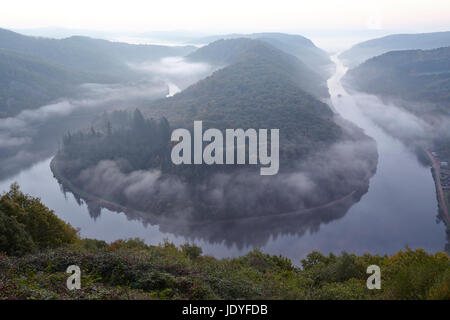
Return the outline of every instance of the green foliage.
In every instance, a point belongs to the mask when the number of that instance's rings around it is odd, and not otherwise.
[[[364,265],[359,264],[355,255],[351,255],[345,252],[344,251],[340,257],[331,254],[327,257],[316,251],[308,255],[306,259],[302,260],[302,265],[304,270],[315,283],[321,285],[328,283],[343,282],[352,279],[362,279],[366,278]]]
[[[112,250],[118,250],[137,251],[146,250],[149,248],[142,239],[136,238],[135,239],[121,240],[117,240],[113,242],[108,247]]]
[[[105,241],[93,239],[80,239],[80,240],[76,242],[76,246],[83,250],[96,252],[105,251],[109,248],[109,245]]]
[[[25,230],[24,225],[19,223],[14,217],[7,216],[7,215],[0,211],[0,252],[3,252],[9,255],[22,255],[26,253],[35,251],[36,247],[31,237]]]
[[[188,243],[181,245],[182,252],[191,259],[193,260],[201,256],[202,252],[202,248],[195,245],[192,245]]]
[[[9,239],[12,245],[11,249],[7,249],[6,252],[11,251],[16,254],[21,254],[34,251],[36,249],[56,248],[66,244],[70,244],[76,242],[78,238],[76,230],[68,224],[60,219],[38,199],[22,193],[17,184],[12,184],[9,192],[4,193],[0,198],[0,208],[2,225],[9,224],[17,231],[16,235],[11,235],[11,229],[6,227],[0,228],[0,236],[4,239]]]
[[[326,300],[347,300],[368,299],[368,290],[365,281],[351,278],[347,281],[343,282],[328,282],[323,285],[320,289],[317,294],[317,299]]]
[[[382,257],[369,255],[357,256],[346,254],[319,257],[317,252],[305,259],[305,268],[301,269],[290,264],[287,259],[266,254],[255,250],[239,258],[219,260],[208,256],[198,256],[194,259],[187,258],[185,250],[166,242],[158,246],[144,246],[138,242],[128,240],[129,244],[119,249],[113,245],[96,250],[91,247],[87,249],[74,245],[19,258],[0,255],[0,298],[74,299],[78,298],[93,299],[133,299],[137,298],[154,299],[371,299],[450,299],[450,258],[444,253],[428,254],[421,250],[408,250],[389,257]],[[70,293],[64,288],[66,276],[63,271],[71,264],[79,265],[82,270],[82,296],[79,292]],[[359,271],[368,267],[367,263],[380,265],[382,275],[382,290],[368,290],[366,286],[367,274]]]
[[[386,259],[383,270],[385,277],[391,281],[385,281],[386,285],[386,296],[399,299],[428,299],[435,298],[450,299],[449,282],[450,284],[450,271],[449,256],[442,252],[432,255],[427,254],[423,249],[414,250],[408,249],[405,251],[401,251],[391,257]]]

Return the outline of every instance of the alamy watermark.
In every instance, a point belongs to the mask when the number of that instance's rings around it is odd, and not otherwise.
[[[72,265],[67,268],[66,273],[72,274],[68,277],[68,278],[66,282],[67,288],[70,290],[77,290],[81,289],[81,270],[79,266],[75,265]]]
[[[225,142],[222,130],[211,128],[203,132],[202,121],[194,121],[193,142],[190,130],[184,129],[177,129],[172,132],[171,141],[178,142],[172,149],[171,156],[171,160],[175,165],[186,164],[191,164],[198,165],[202,164],[231,165],[236,164],[241,165],[245,164],[256,165],[261,165],[260,172],[261,175],[276,175],[279,170],[279,129],[270,129],[270,143],[268,140],[268,129],[256,129],[225,129]],[[203,142],[210,142],[203,148]],[[248,155],[246,151],[248,148]]]
[[[366,272],[367,274],[371,274],[368,278],[366,282],[366,285],[369,290],[377,289],[381,289],[381,270],[379,266],[375,265],[370,265],[369,267],[368,265]]]

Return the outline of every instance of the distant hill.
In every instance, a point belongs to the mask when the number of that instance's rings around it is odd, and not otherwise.
[[[213,42],[205,46],[198,49],[192,53],[186,56],[186,58],[192,61],[205,62],[213,65],[222,66],[220,67],[226,66],[236,61],[244,52],[248,50],[255,45],[255,41],[251,40],[247,38],[237,38],[235,39],[220,39]]]
[[[354,67],[375,56],[377,56],[393,50],[413,50],[420,49],[424,50],[450,46],[450,31],[448,32],[425,33],[421,34],[397,34],[371,40],[360,43],[354,46],[350,49],[342,53],[340,57],[348,67]]]
[[[0,82],[2,86],[0,90],[0,117],[12,116],[24,109],[32,109],[71,92],[74,85],[84,82],[97,82],[101,83],[120,82],[136,79],[139,75],[126,64],[130,62],[137,63],[152,60],[157,60],[166,56],[183,56],[193,51],[196,47],[172,47],[148,45],[133,45],[77,36],[59,40],[26,36],[4,29],[0,29]]]
[[[298,58],[317,72],[327,76],[331,75],[329,70],[332,63],[328,54],[320,48],[316,47],[312,41],[302,36],[282,33],[255,33],[251,34],[232,34],[211,36],[197,39],[189,43],[206,44],[222,39],[229,39],[246,38],[262,40],[285,52],[290,54]]]
[[[119,73],[122,78],[124,72],[129,71],[124,62],[139,62],[151,60],[156,60],[166,56],[180,56],[185,55],[196,49],[192,46],[180,47],[174,47],[151,45],[135,45],[123,43],[119,43],[79,36],[62,39],[53,39],[25,36],[19,34],[5,29],[0,29],[0,49],[3,49],[29,55],[54,64],[57,64],[67,69],[71,69],[77,72],[85,72],[96,73],[100,75],[107,75],[119,80]]]
[[[75,85],[84,82],[88,82],[92,79],[86,74],[72,72],[58,66],[49,63],[34,59],[33,57],[17,54],[17,53],[0,49],[0,118],[15,115],[21,111],[29,108],[33,106],[40,106],[45,104],[56,98],[67,95],[73,92]]]
[[[298,84],[302,89],[318,97],[328,97],[328,91],[326,81],[326,77],[320,75],[294,56],[290,55],[263,41],[244,38],[219,40],[201,48],[187,56],[187,59],[194,61],[202,61],[213,65],[224,66],[236,63],[242,64],[245,59],[248,64],[251,59],[261,61],[268,60],[269,67],[271,64],[280,70],[273,70],[275,74],[282,72],[294,82]]]
[[[348,85],[360,91],[413,102],[427,102],[423,106],[424,109],[417,111],[423,113],[428,112],[432,110],[437,112],[450,114],[450,47],[430,50],[419,50],[397,51],[390,52],[374,58],[370,59],[359,66],[349,71],[343,81]],[[415,104],[409,104],[412,109]]]

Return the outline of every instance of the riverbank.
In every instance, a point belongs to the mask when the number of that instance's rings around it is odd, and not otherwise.
[[[448,203],[446,200],[447,193],[443,190],[440,179],[440,164],[439,160],[434,157],[432,153],[427,150],[426,149],[426,153],[432,165],[432,173],[436,188],[436,190],[439,206],[439,213],[447,227],[447,229],[450,229],[450,221],[448,209]]]

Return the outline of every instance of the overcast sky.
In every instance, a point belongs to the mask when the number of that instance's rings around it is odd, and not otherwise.
[[[211,0],[169,1],[131,0],[124,1],[106,0],[81,0],[73,1],[51,0],[28,1],[20,0],[2,0],[0,4],[0,26],[17,29],[26,28],[57,27],[113,31],[187,30],[209,32],[242,32],[265,31],[299,32],[303,30],[347,30],[382,29],[412,31],[450,30],[450,0],[368,0],[321,0],[297,1],[277,0],[269,1],[237,0],[215,1]]]

